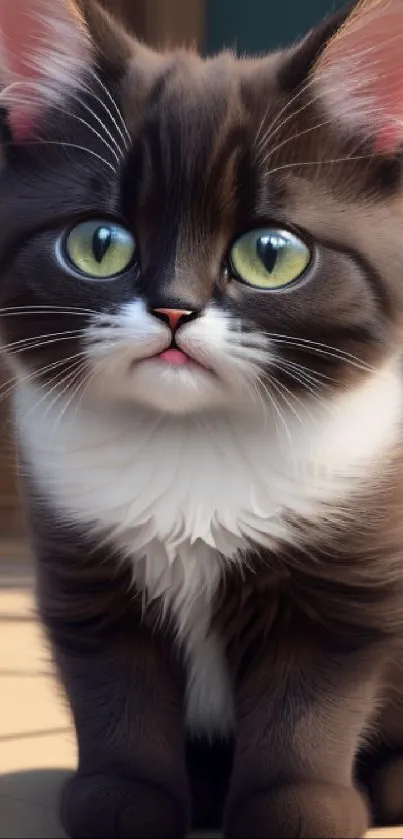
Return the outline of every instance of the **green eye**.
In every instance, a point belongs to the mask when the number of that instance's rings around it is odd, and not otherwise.
[[[88,277],[95,279],[108,279],[125,271],[132,261],[135,253],[135,242],[133,236],[124,228],[117,224],[107,221],[87,221],[79,224],[71,230],[65,242],[65,249],[69,262],[77,269]]]
[[[245,234],[238,239],[233,246],[230,253],[231,266],[237,278],[249,285],[269,290],[274,290],[285,286],[296,280],[305,270],[311,261],[311,254],[304,242],[291,232],[279,229],[258,229]]]

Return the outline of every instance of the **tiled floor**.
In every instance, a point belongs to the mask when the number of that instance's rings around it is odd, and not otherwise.
[[[32,572],[25,558],[25,546],[4,542],[0,546],[0,704],[0,839],[58,839],[64,835],[57,819],[57,802],[61,784],[75,764],[76,750],[68,713],[51,675],[49,656],[35,617],[32,590]],[[379,837],[403,837],[403,828],[395,831],[378,831]]]

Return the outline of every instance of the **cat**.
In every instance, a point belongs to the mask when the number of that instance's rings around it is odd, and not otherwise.
[[[78,769],[63,791],[60,816],[70,837],[181,837],[192,826],[223,828],[225,837],[359,837],[371,825],[403,818],[403,377],[403,157],[403,3],[399,0],[365,0],[326,19],[295,45],[260,58],[238,58],[229,51],[206,59],[189,50],[157,52],[139,42],[95,0],[15,0],[0,4],[2,151],[0,218],[0,326],[2,350],[9,363],[23,502],[36,563],[38,608],[72,712],[78,740]]]

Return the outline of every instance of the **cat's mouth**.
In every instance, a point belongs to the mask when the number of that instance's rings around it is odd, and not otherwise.
[[[170,347],[158,353],[143,359],[143,361],[153,361],[171,368],[175,368],[177,369],[187,367],[190,371],[191,369],[198,370],[196,369],[214,374],[212,367],[205,362],[197,359],[193,356],[173,343]]]
[[[190,357],[187,353],[180,349],[172,347],[154,356],[154,359],[173,367],[179,367],[190,364],[193,365],[202,366]]]
[[[190,355],[185,351],[176,347],[171,347],[155,356],[154,359],[160,363],[175,368],[185,367],[199,369],[213,374],[213,371],[211,367]]]

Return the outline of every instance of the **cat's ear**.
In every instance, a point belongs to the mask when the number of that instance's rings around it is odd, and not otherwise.
[[[370,141],[376,152],[389,154],[395,152],[403,142],[403,0],[361,0],[338,31],[329,41],[320,55],[313,72],[313,78],[319,98],[340,128],[353,135]]]
[[[62,100],[64,95],[76,86],[91,62],[91,46],[87,27],[77,4],[62,0],[0,0],[0,72],[1,86],[0,103],[7,108],[9,125],[16,140],[25,140],[35,129],[45,107],[55,98]]]
[[[284,52],[283,59],[280,65],[278,77],[282,90],[291,95],[295,95],[301,87],[305,87],[306,83],[322,52],[331,39],[339,30],[345,22],[352,10],[354,4],[350,3],[349,5],[326,17],[323,22],[311,29],[301,41]]]
[[[63,103],[63,99],[83,85],[93,66],[98,55],[102,54],[107,62],[115,53],[115,63],[127,55],[131,41],[109,18],[106,12],[92,0],[0,0],[0,104],[8,110],[8,122],[13,136],[18,142],[27,139],[36,129],[46,108],[54,102]]]

